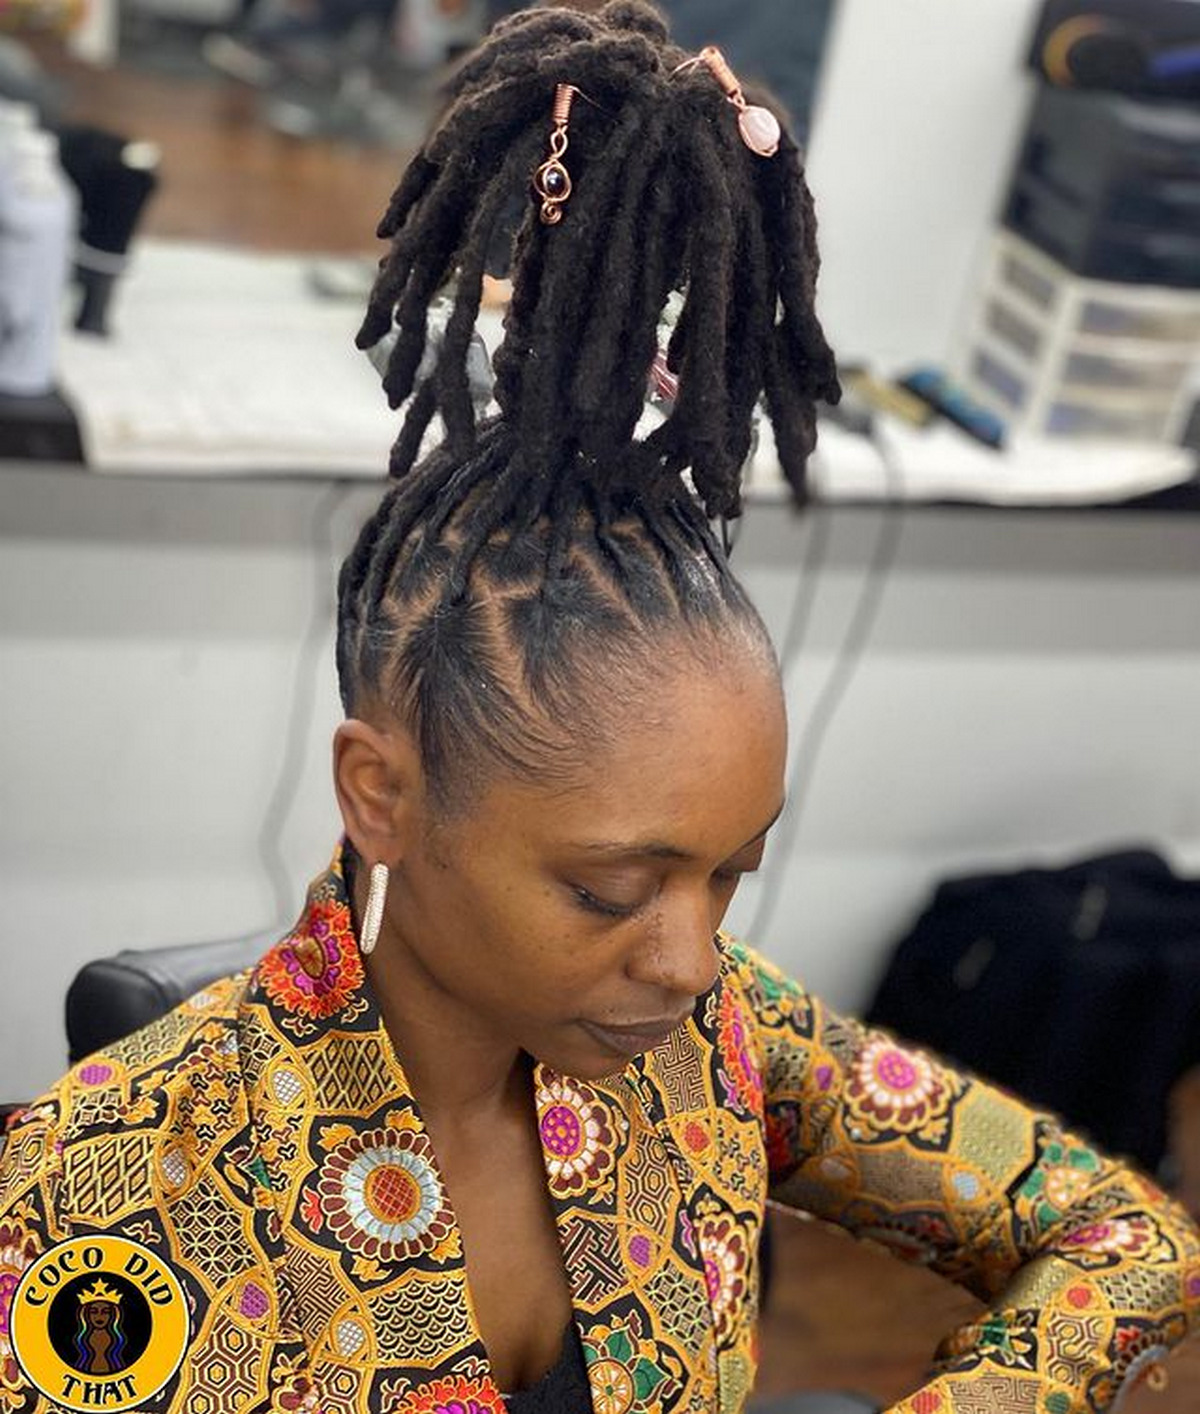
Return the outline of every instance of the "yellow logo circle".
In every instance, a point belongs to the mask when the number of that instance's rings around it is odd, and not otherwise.
[[[177,1371],[187,1347],[189,1331],[188,1307],[182,1286],[172,1270],[147,1246],[111,1234],[74,1238],[53,1246],[25,1271],[12,1297],[9,1335],[17,1362],[29,1381],[58,1407],[87,1414],[94,1410],[124,1411],[140,1406],[160,1391]]]

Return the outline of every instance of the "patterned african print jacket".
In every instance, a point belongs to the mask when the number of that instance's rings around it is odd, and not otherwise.
[[[725,939],[721,978],[684,1028],[610,1082],[585,1084],[538,1068],[535,1080],[548,1190],[561,1238],[596,1414],[732,1413],[742,1409],[754,1376],[758,1240],[768,1194],[929,1263],[990,1301],[989,1315],[946,1340],[933,1381],[896,1408],[907,1414],[1062,1414],[1107,1408],[1123,1384],[1183,1335],[1200,1299],[1200,1247],[1192,1224],[1151,1185],[1011,1099],[829,1011],[752,952]],[[136,1329],[136,1262],[103,1261],[96,1234],[115,1234],[176,1276],[186,1310],[177,1370],[160,1358],[160,1414],[499,1414],[504,1409],[472,1314],[459,1235],[421,1118],[363,975],[339,861],[313,887],[299,925],[252,971],[210,987],[155,1024],[79,1064],[13,1127],[0,1166],[0,1412],[124,1406],[146,1337]],[[54,1329],[44,1338],[89,1377],[29,1375],[22,1300],[36,1289],[44,1299],[73,1290],[72,1331],[86,1300],[111,1300],[126,1324],[108,1375]],[[76,1256],[51,1286],[46,1250],[71,1238]],[[107,1287],[88,1286],[90,1265],[113,1273]]]

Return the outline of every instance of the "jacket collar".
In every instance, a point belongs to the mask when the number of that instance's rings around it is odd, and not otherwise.
[[[314,881],[298,924],[261,960],[252,977],[240,1020],[250,1105],[266,1170],[260,1177],[273,1196],[285,1253],[310,1276],[298,1282],[299,1319],[313,1359],[386,1366],[390,1381],[418,1383],[443,1362],[481,1373],[481,1386],[502,1410],[470,1302],[458,1230],[420,1110],[385,1028],[354,934],[341,847],[328,870]],[[672,1124],[686,1094],[686,1073],[705,1065],[710,1048],[700,1017],[714,1013],[711,993],[688,1022],[657,1052],[640,1057],[603,1083],[577,1081],[536,1064],[534,1086],[549,1196],[555,1216],[597,1408],[606,1407],[601,1383],[617,1354],[659,1398],[687,1380],[686,1364],[710,1362],[711,1313],[692,1320],[681,1369],[638,1343],[649,1335],[649,1322],[639,1315],[638,1280],[670,1250],[696,1290],[705,1291],[705,1267],[695,1239],[696,1173]],[[439,1301],[438,1349],[412,1349],[392,1314],[403,1302],[396,1293],[417,1272],[425,1283],[423,1300]],[[336,1283],[355,1292],[333,1321],[305,1308],[304,1291],[315,1291],[314,1262],[336,1273]],[[649,1193],[632,1225],[618,1201],[618,1176],[643,1176]]]

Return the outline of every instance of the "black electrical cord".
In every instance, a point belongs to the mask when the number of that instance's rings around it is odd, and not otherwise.
[[[766,876],[747,937],[762,945],[779,903],[786,874],[827,734],[861,663],[874,628],[899,547],[904,523],[903,474],[889,443],[873,422],[868,435],[879,456],[884,475],[885,493],[879,530],[847,632],[828,676],[816,700],[789,774],[786,808],[772,843],[773,867]],[[818,581],[828,551],[830,510],[816,509],[806,556],[801,564],[788,625],[780,652],[780,668],[784,681],[803,646],[817,593]]]

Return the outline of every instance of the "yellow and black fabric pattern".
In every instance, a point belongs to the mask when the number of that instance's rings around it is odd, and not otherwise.
[[[503,1414],[473,1312],[458,1227],[417,1103],[383,1026],[355,941],[339,851],[294,928],[253,970],[210,987],[153,1025],[85,1060],[12,1125],[0,1163],[0,1414],[142,1407],[177,1414]],[[946,1337],[932,1381],[897,1407],[904,1414],[1055,1414],[1100,1410],[1186,1332],[1200,1302],[1200,1241],[1190,1221],[1150,1183],[1006,1095],[830,1011],[745,946],[724,938],[721,979],[669,1041],[603,1083],[584,1083],[537,1066],[533,1078],[549,1198],[556,1217],[595,1414],[737,1414],[754,1383],[759,1239],[767,1196],[836,1222],[964,1284],[990,1302],[987,1317]],[[185,1323],[169,1324],[167,1289],[181,1292]]]

